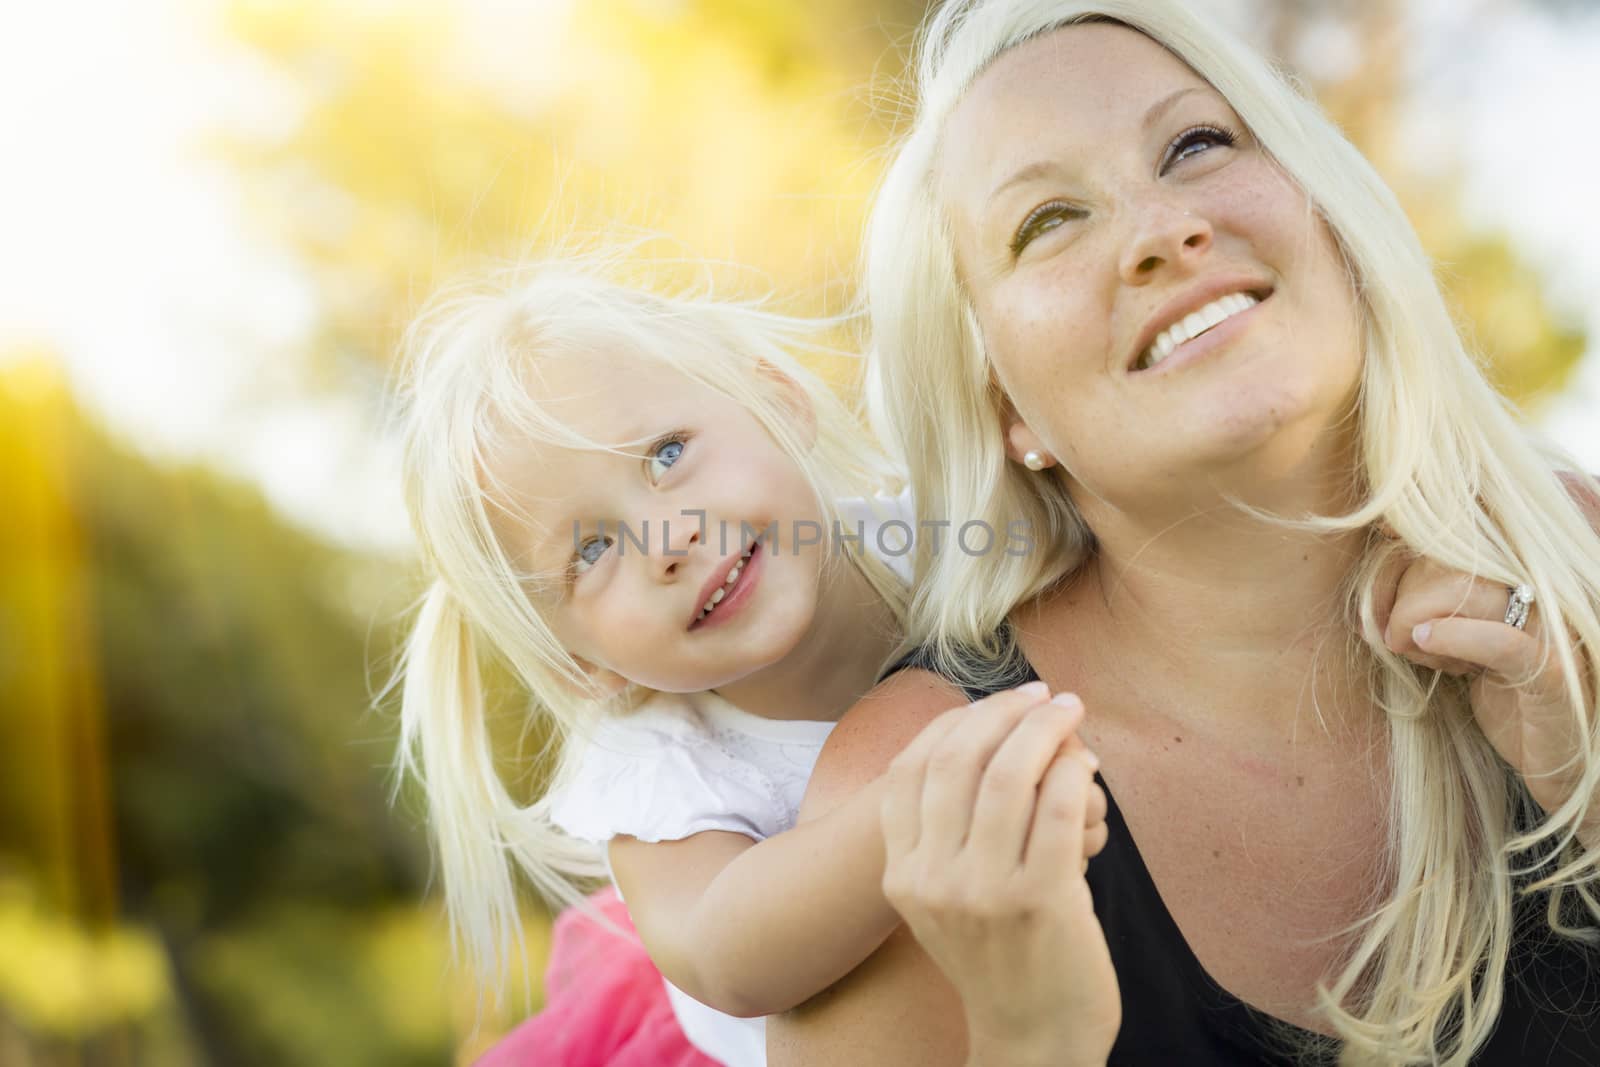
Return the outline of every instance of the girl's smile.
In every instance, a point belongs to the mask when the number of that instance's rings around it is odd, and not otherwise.
[[[759,540],[743,550],[730,567],[720,566],[713,571],[702,590],[702,602],[689,626],[690,631],[719,626],[733,617],[753,595],[766,555]]]
[[[537,517],[538,522],[507,526],[506,537],[519,545],[529,570],[543,577],[551,630],[597,683],[610,688],[627,682],[670,693],[722,688],[777,664],[804,640],[818,611],[822,548],[762,541],[760,532],[822,522],[821,507],[805,475],[750,412],[720,392],[666,368],[618,354],[599,352],[545,363],[540,370],[542,405],[573,434],[570,445],[507,437],[495,476],[516,492],[509,513]]]

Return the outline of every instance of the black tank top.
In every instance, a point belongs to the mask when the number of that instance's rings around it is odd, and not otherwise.
[[[1122,1001],[1122,1024],[1107,1067],[1216,1067],[1246,1065],[1293,1067],[1336,1062],[1328,1039],[1254,1009],[1213,981],[1190,948],[1162,900],[1103,776],[1095,775],[1107,798],[1108,843],[1090,864],[1086,876],[1118,978]],[[1600,950],[1552,935],[1545,918],[1545,897],[1535,894],[1517,902],[1517,935],[1508,965],[1503,1006],[1497,1029],[1471,1062],[1482,1067],[1600,1067]],[[1019,653],[1015,666],[993,688],[972,688],[950,679],[971,702],[1038,679],[1037,673]],[[896,662],[884,675],[915,668],[946,676],[921,649]]]

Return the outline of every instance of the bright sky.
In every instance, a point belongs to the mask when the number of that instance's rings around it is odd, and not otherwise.
[[[80,398],[126,437],[157,456],[203,456],[258,482],[283,512],[323,532],[358,545],[399,546],[408,542],[390,451],[379,445],[372,412],[350,399],[305,400],[295,382],[296,351],[316,317],[315,295],[264,236],[251,232],[228,170],[208,159],[200,138],[221,126],[268,129],[295,119],[297,101],[248,55],[224,46],[211,7],[159,0],[130,4],[57,1],[13,6],[0,39],[0,130],[5,130],[8,164],[0,173],[0,349],[31,340],[61,352]],[[1544,275],[1557,305],[1586,324],[1593,343],[1574,390],[1547,413],[1546,427],[1595,471],[1600,466],[1600,214],[1592,199],[1600,152],[1591,112],[1600,94],[1600,11],[1555,21],[1510,3],[1460,4],[1454,0],[1416,0],[1415,12],[1431,32],[1420,35],[1419,92],[1408,113],[1408,139],[1420,161],[1458,158],[1467,169],[1470,211],[1484,227],[1505,228]],[[1328,41],[1325,59],[1337,59],[1337,41]],[[480,16],[501,5],[478,0]],[[1476,13],[1467,33],[1463,9]]]

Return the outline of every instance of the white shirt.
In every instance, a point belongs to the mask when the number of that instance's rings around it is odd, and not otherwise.
[[[759,841],[793,827],[817,756],[835,724],[828,721],[774,720],[747,713],[713,692],[687,694],[657,693],[628,715],[603,721],[590,737],[569,782],[553,796],[551,818],[559,828],[577,839],[603,844],[619,834],[647,842],[679,840],[710,829],[740,833]],[[765,1067],[765,1019],[739,1019],[700,1003],[667,982],[667,993],[686,1036],[699,1050],[731,1067]],[[912,530],[909,494],[896,498],[878,498],[873,509],[862,500],[842,501],[838,507],[847,532],[854,535],[858,520],[865,524],[864,546],[909,581],[909,554],[890,555],[911,540],[896,536]],[[906,524],[906,532],[893,526],[878,536],[884,521],[896,519]]]
[[[710,829],[739,833],[759,841],[793,827],[809,776],[834,722],[767,719],[744,712],[715,693],[657,694],[626,717],[604,721],[587,744],[573,779],[553,798],[552,819],[565,833],[601,844],[622,833],[647,842],[679,840]],[[737,1019],[700,1003],[667,982],[668,997],[687,1037],[699,1050],[731,1067],[759,1067],[765,1063],[765,1019]]]

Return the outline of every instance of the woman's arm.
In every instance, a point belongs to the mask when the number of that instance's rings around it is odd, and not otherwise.
[[[826,817],[757,843],[739,833],[708,831],[675,842],[645,843],[625,836],[614,839],[609,849],[612,869],[635,926],[656,965],[673,984],[704,1003],[734,1016],[757,1016],[787,1010],[831,984],[864,960],[900,921],[883,896],[881,887],[884,859],[877,787],[870,785]]]
[[[1014,691],[938,716],[951,697],[946,683],[932,675],[907,672],[869,716],[847,716],[825,750],[811,784],[805,816],[844,802],[850,788],[889,769],[883,812],[890,896],[962,991],[960,995],[904,928],[847,980],[788,1016],[768,1022],[769,1058],[774,1066],[843,1063],[1009,1064],[1102,1064],[1121,1019],[1116,980],[1082,877],[1084,858],[1103,846],[1105,798],[1092,781],[1092,763],[1074,734],[1083,712],[1075,698],[1047,703],[1043,685]]]
[[[864,1065],[914,1063],[928,1067],[958,1067],[965,1062],[967,1039],[962,1005],[955,989],[903,925],[864,963],[832,987],[796,1009],[768,1020],[768,1067],[828,1067],[845,1062]],[[869,783],[880,780],[893,758],[939,715],[965,700],[948,682],[929,672],[913,670],[899,673],[885,681],[842,719],[827,742],[811,778],[801,813],[802,827],[838,808]]]

